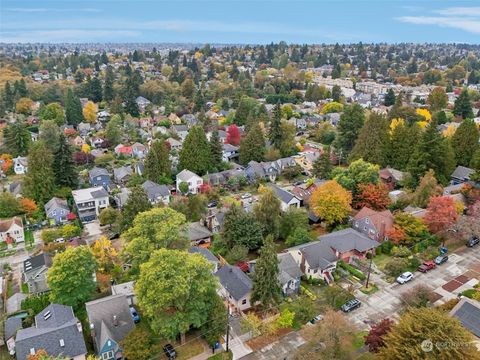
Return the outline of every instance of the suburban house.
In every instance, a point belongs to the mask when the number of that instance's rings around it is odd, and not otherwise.
[[[313,150],[305,151],[301,152],[295,156],[294,157],[295,160],[298,165],[304,170],[310,173],[313,169],[314,164],[320,155],[320,151],[319,151],[315,149],[311,149]]]
[[[134,328],[134,323],[130,311],[126,295],[112,295],[99,299],[85,303],[91,334],[93,339],[95,350],[98,356],[105,360],[112,359],[124,359],[124,355],[120,343]]]
[[[219,269],[214,275],[218,278],[221,286],[218,294],[228,301],[231,307],[231,312],[237,312],[249,309],[251,306],[250,300],[252,287],[252,280],[241,270],[238,267],[227,264]]]
[[[111,288],[112,295],[125,295],[129,306],[133,306],[136,305],[137,301],[136,296],[134,292],[134,281],[130,281],[124,283],[112,285]]]
[[[298,293],[300,289],[301,277],[303,274],[299,266],[293,257],[289,252],[277,254],[278,262],[279,260],[278,269],[279,269],[278,280],[282,290],[282,294],[285,296],[290,296],[290,295]],[[251,274],[255,271],[256,260],[254,260],[249,262],[249,267]]]
[[[123,166],[118,168],[114,168],[113,170],[115,183],[120,184],[126,184],[129,180],[132,175],[133,175],[133,171],[131,167],[128,165],[127,166]]]
[[[454,317],[460,321],[462,325],[474,335],[476,339],[477,348],[480,348],[480,302],[466,297],[463,297],[455,306],[450,312],[450,316]]]
[[[21,175],[25,174],[28,170],[28,158],[26,157],[18,157],[12,159],[13,161],[13,169],[16,175]]]
[[[333,250],[337,258],[347,263],[353,262],[357,260],[366,258],[367,253],[372,252],[381,244],[377,241],[373,240],[361,233],[351,228],[340,230],[319,237],[319,241],[329,246],[331,250]]]
[[[111,179],[110,175],[106,169],[98,167],[94,167],[88,172],[89,180],[90,185],[94,187],[103,186],[103,188],[108,189],[108,188],[111,184]]]
[[[226,143],[224,143],[222,149],[222,161],[227,162],[237,159],[238,159],[239,155],[239,148],[236,146]]]
[[[77,136],[69,141],[70,145],[77,147],[81,147],[85,144],[87,143],[85,141],[81,136],[77,135]]]
[[[5,242],[10,245],[14,243],[25,242],[23,224],[21,217],[15,217],[7,219],[0,219],[0,241]]]
[[[187,126],[182,124],[177,124],[179,125],[172,125],[170,129],[171,129],[172,133],[176,134],[180,138],[182,143],[183,143],[185,139],[188,134],[188,130]]]
[[[133,150],[131,146],[127,146],[122,144],[118,144],[114,149],[114,152],[118,155],[123,155],[128,157],[132,156]]]
[[[353,218],[352,224],[355,229],[360,232],[372,239],[381,242],[387,239],[387,232],[393,228],[394,221],[394,217],[390,210],[378,211],[373,210],[367,207],[363,207]]]
[[[285,212],[290,208],[292,207],[299,208],[301,204],[300,199],[298,199],[295,195],[290,192],[286,190],[281,188],[275,184],[269,184],[269,186],[273,191],[275,196],[280,200],[281,209],[284,213]]]
[[[213,266],[212,270],[212,274],[217,272],[219,268],[220,262],[217,257],[214,256],[212,252],[206,248],[200,247],[192,247],[188,249],[188,252],[194,254],[200,254],[206,258],[212,265]]]
[[[46,203],[44,207],[46,216],[50,221],[53,225],[59,225],[64,223],[68,221],[67,217],[70,212],[67,202],[67,200],[54,197]]]
[[[182,148],[182,142],[179,141],[175,139],[170,137],[166,141],[169,145],[171,150],[180,151]]]
[[[98,216],[101,210],[109,206],[109,197],[107,192],[102,186],[84,189],[74,190],[73,189],[72,193],[75,205],[78,212],[79,219],[83,222],[87,222],[95,220]]]
[[[451,176],[451,181],[452,185],[454,185],[467,182],[470,180],[470,176],[475,172],[475,170],[467,167],[461,166],[457,166],[457,167],[454,171]]]
[[[36,316],[32,327],[18,330],[15,340],[16,360],[27,360],[29,356],[33,356],[38,350],[43,349],[52,357],[65,357],[69,359],[80,360],[86,359],[87,349],[85,344],[81,322],[75,317],[72,307],[56,304],[50,304]]]
[[[135,100],[141,112],[144,112],[146,108],[151,102],[147,99],[145,97],[139,96]]]
[[[379,171],[379,175],[381,182],[387,186],[389,190],[391,190],[395,189],[400,182],[404,179],[405,173],[395,169],[387,167],[387,168],[382,169]]]
[[[180,184],[183,183],[187,183],[188,187],[188,193],[194,194],[198,193],[200,188],[203,184],[203,179],[199,176],[192,172],[186,169],[183,170],[177,174],[176,179],[176,187],[177,193],[181,193],[180,188]]]
[[[191,246],[202,246],[200,245],[208,246],[211,242],[213,234],[210,230],[199,222],[192,222],[187,225],[187,229],[186,234],[187,238],[190,240]]]
[[[161,185],[149,180],[147,180],[141,185],[144,190],[149,200],[152,205],[160,203],[167,205],[170,203],[170,189],[165,185]]]
[[[206,181],[209,184],[213,186],[223,186],[229,184],[230,179],[234,179],[236,183],[238,183],[243,180],[247,181],[246,173],[244,169],[240,166],[237,168],[231,169],[215,173],[205,175]]]
[[[6,319],[5,323],[4,332],[4,340],[7,346],[8,351],[10,355],[14,355],[15,353],[15,337],[18,331],[22,329],[22,319],[18,317],[11,317],[7,319]]]
[[[29,294],[40,294],[49,291],[49,288],[47,284],[47,273],[48,269],[52,266],[53,260],[53,256],[47,253],[42,253],[33,257],[29,258],[23,262],[23,281],[28,284]]]
[[[132,152],[134,156],[140,159],[143,159],[145,156],[147,152],[147,150],[146,146],[140,143],[136,142],[131,146],[132,148]]]
[[[251,182],[265,179],[274,182],[279,174],[279,172],[276,168],[272,166],[270,162],[261,162],[261,163],[251,160],[247,165],[245,169],[245,173],[249,181]]]

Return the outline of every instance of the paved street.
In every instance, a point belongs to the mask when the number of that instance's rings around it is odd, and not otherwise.
[[[420,284],[428,286],[437,294],[438,299],[434,305],[438,305],[456,297],[461,292],[467,288],[471,288],[480,274],[480,246],[473,249],[461,248],[455,253],[449,254],[449,261],[424,274],[419,272],[414,272],[414,278],[411,282],[401,285],[396,283],[385,286],[380,286],[381,289],[375,293],[367,296],[359,291],[356,292],[356,297],[361,300],[362,306],[347,315],[360,329],[368,329],[370,325],[386,317],[394,318],[398,317],[398,310],[403,305],[400,299],[400,295]],[[373,281],[378,283],[374,276]],[[460,281],[451,281],[457,278]],[[455,288],[451,292],[450,288]]]
[[[288,359],[305,341],[298,332],[292,332],[281,339],[261,349],[241,358],[241,360],[279,360]]]

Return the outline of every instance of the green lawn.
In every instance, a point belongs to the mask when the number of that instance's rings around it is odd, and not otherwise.
[[[233,358],[233,354],[229,351],[228,353],[222,352],[224,353],[218,353],[208,358],[207,360],[230,360]]]
[[[25,241],[25,246],[30,245],[34,243],[34,239],[33,232],[30,230],[26,230],[24,231]]]
[[[368,331],[363,331],[356,333],[355,338],[353,345],[354,349],[357,350],[361,348],[365,345],[364,341],[365,337],[368,333]]]
[[[22,289],[22,291],[23,293],[28,295],[29,293],[28,284],[26,283],[22,283],[21,287]]]
[[[382,270],[384,270],[383,269],[385,265],[391,258],[389,255],[383,254],[379,254],[381,255],[376,255],[373,259],[373,261],[378,268]]]

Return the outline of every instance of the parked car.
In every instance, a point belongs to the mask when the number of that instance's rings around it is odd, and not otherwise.
[[[208,203],[207,207],[209,208],[213,208],[217,207],[217,202],[215,201],[211,201],[213,202]]]
[[[361,302],[357,299],[355,298],[353,299],[348,301],[344,304],[341,306],[341,310],[346,313],[350,312],[361,306]]]
[[[323,320],[323,315],[321,315],[319,314],[309,321],[310,324],[315,324],[322,320]]]
[[[140,321],[140,317],[138,313],[134,307],[130,307],[130,311],[132,318],[134,322],[135,323],[139,323]]]
[[[435,268],[436,266],[435,262],[433,261],[424,261],[423,264],[419,266],[417,270],[421,272],[425,273],[430,270]]]
[[[434,261],[436,265],[440,265],[448,261],[448,256],[444,254],[442,255],[441,255],[437,257],[436,257]]]
[[[402,284],[404,284],[412,280],[413,278],[413,274],[410,272],[405,272],[402,274],[396,279],[397,283]]]
[[[303,181],[299,180],[300,181],[296,181],[292,184],[295,186],[298,186],[303,184]]]
[[[172,345],[170,344],[165,344],[167,345],[163,346],[163,350],[168,359],[176,359],[177,355],[176,351]]]
[[[469,247],[474,247],[474,246],[479,244],[480,242],[480,241],[479,237],[475,236],[473,236],[467,241],[466,246]]]
[[[251,197],[252,195],[250,193],[246,193],[241,195],[241,199],[247,199]]]

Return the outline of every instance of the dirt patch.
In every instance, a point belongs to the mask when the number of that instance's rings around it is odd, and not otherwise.
[[[435,292],[432,293],[431,303],[434,303],[442,298],[443,296]]]
[[[273,335],[267,335],[267,334],[259,336],[246,342],[246,343],[253,351],[257,351],[263,348],[268,345],[273,343],[279,340],[286,335],[290,333],[294,329],[290,328],[285,328],[277,331],[277,333]]]
[[[447,291],[452,292],[458,288],[463,284],[459,282],[454,280],[452,280],[442,286],[443,289]]]
[[[469,276],[468,278],[464,273],[463,275],[461,275],[455,278],[454,280],[460,282],[462,284],[464,284],[470,280]]]

